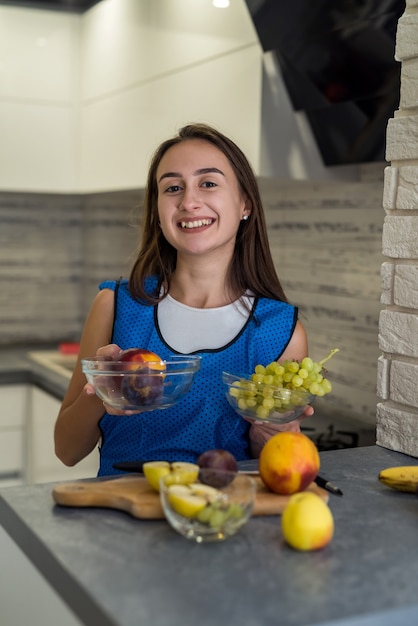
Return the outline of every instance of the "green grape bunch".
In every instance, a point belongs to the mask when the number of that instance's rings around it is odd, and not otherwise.
[[[331,392],[332,388],[331,382],[325,377],[324,363],[328,361],[340,349],[332,349],[325,358],[315,363],[310,357],[305,357],[301,362],[294,360],[289,360],[285,361],[281,364],[275,361],[265,367],[261,365],[257,365],[250,379],[256,382],[273,385],[290,389],[304,388],[312,395],[321,397]]]
[[[310,357],[306,357],[300,361],[292,360],[287,360],[282,363],[275,361],[265,366],[257,365],[249,380],[242,378],[234,382],[229,391],[238,409],[244,413],[251,414],[258,419],[269,419],[273,413],[284,413],[290,411],[294,411],[296,407],[303,407],[311,402],[313,397],[322,397],[332,391],[332,384],[326,376],[324,365],[339,349],[335,348],[321,361],[315,362]]]

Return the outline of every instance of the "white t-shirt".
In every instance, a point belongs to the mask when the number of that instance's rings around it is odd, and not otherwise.
[[[188,354],[203,349],[216,349],[224,346],[234,339],[246,323],[253,303],[253,297],[245,295],[244,300],[249,309],[239,300],[225,306],[213,308],[194,308],[181,303],[169,295],[158,304],[157,315],[160,331],[167,344],[180,353]]]

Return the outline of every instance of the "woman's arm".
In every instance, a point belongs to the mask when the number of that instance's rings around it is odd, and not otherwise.
[[[267,423],[253,422],[251,426],[249,435],[250,441],[250,447],[253,458],[258,458],[262,448],[269,438],[278,432],[283,431],[289,431],[300,432],[300,422],[307,417],[311,416],[314,412],[312,407],[308,406],[304,413],[300,417],[293,421],[282,425],[271,424]],[[298,321],[291,339],[286,349],[278,361],[282,362],[288,360],[301,360],[308,355],[308,342],[306,332],[302,324]]]
[[[54,434],[56,455],[65,465],[72,466],[88,455],[98,443],[100,436],[99,422],[105,411],[103,404],[86,384],[86,379],[81,369],[81,359],[96,355],[98,348],[110,343],[113,322],[114,308],[114,292],[109,289],[104,289],[97,294],[93,303],[85,324],[80,343],[80,349],[76,365],[56,421]]]
[[[278,362],[283,362],[286,360],[302,360],[306,356],[308,356],[308,341],[306,332],[303,326],[300,321],[297,321],[293,334],[285,350],[281,356]]]

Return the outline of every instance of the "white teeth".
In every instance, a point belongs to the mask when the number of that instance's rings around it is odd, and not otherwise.
[[[202,219],[200,220],[191,221],[187,222],[183,221],[181,223],[181,228],[189,229],[196,228],[206,225],[210,225],[211,224],[213,220],[209,219]]]

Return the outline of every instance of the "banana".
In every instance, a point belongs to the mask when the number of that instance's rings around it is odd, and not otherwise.
[[[418,465],[414,466],[403,466],[387,468],[383,470],[381,470],[378,476],[380,482],[394,489],[405,492],[414,493],[418,493]]]

